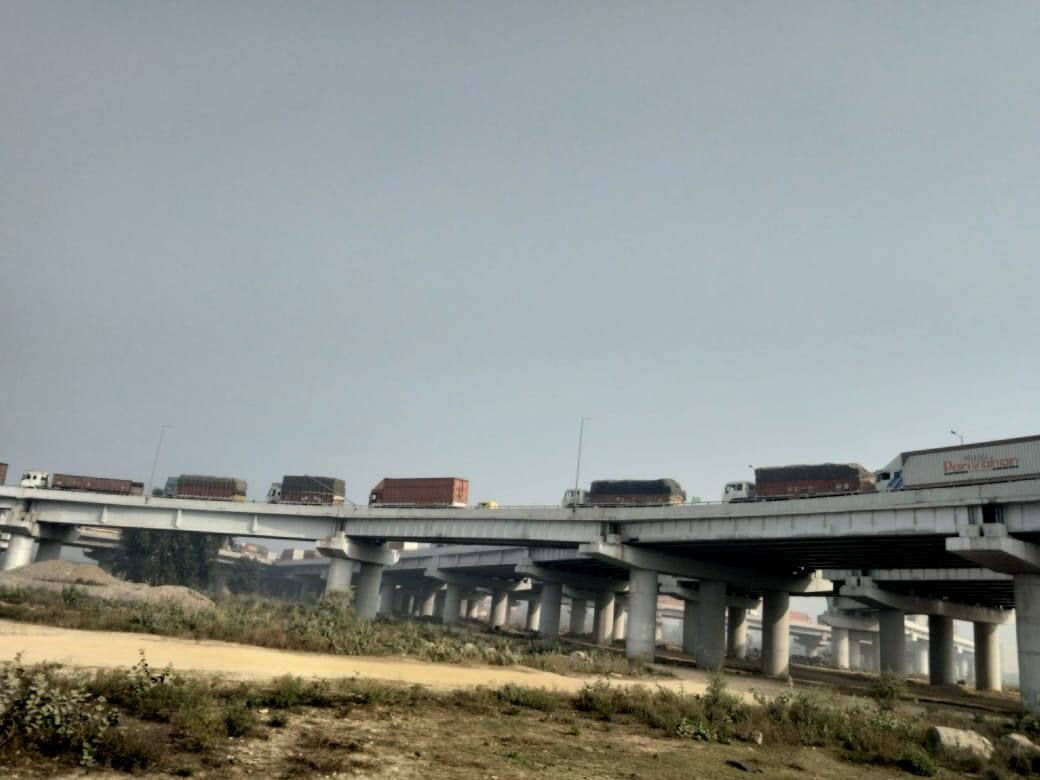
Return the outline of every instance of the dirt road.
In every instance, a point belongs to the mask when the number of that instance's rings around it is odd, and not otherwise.
[[[337,678],[358,676],[371,679],[421,685],[440,690],[484,686],[496,687],[509,683],[572,692],[579,690],[590,678],[586,676],[564,676],[518,666],[508,667],[467,666],[452,664],[438,664],[397,657],[354,657],[287,651],[206,640],[198,641],[145,634],[75,630],[0,620],[0,660],[11,660],[21,651],[24,663],[55,662],[74,667],[89,668],[129,667],[138,661],[141,649],[152,666],[172,665],[176,670],[216,674],[226,679],[265,680],[289,674],[304,677]],[[703,672],[678,669],[676,678],[646,680],[616,679],[613,683],[659,685],[692,693],[703,692],[707,681]],[[784,684],[759,678],[731,678],[730,688],[749,697],[752,687],[768,695],[783,690]]]

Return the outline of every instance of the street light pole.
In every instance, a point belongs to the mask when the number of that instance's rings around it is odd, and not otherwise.
[[[959,433],[955,430],[950,429],[950,433],[958,437],[961,445],[963,446],[964,442],[964,436]]]
[[[575,482],[575,497],[576,497],[579,489],[581,461],[583,444],[583,431],[585,421],[591,418],[581,417],[579,432],[579,436]]]
[[[146,496],[151,496],[152,486],[157,465],[166,429],[173,427],[172,425],[164,424],[161,427],[160,435],[155,454],[146,492]]]

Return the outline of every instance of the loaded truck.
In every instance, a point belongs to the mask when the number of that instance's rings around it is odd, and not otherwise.
[[[345,500],[345,481],[341,479],[309,475],[293,476],[285,475],[280,482],[272,483],[267,496],[267,503],[309,504],[316,505],[342,505]]]
[[[142,495],[144,487],[142,482],[126,480],[74,475],[53,473],[37,470],[27,470],[21,477],[20,486],[26,488],[55,489],[124,495]]]
[[[724,487],[722,502],[767,501],[875,492],[875,475],[857,463],[824,463],[755,468],[755,482],[740,481],[729,483]]]
[[[439,477],[437,478],[384,478],[370,491],[369,506],[422,507],[465,507],[468,502],[469,480],[453,477]]]
[[[183,474],[178,477],[168,478],[164,494],[170,497],[181,499],[219,500],[243,502],[246,498],[247,482],[239,478]]]
[[[611,506],[655,506],[685,504],[686,494],[677,481],[667,478],[647,480],[600,480],[592,481],[588,490],[580,489],[569,489],[565,492],[562,505],[566,507]]]
[[[6,481],[6,476],[8,467],[6,463],[0,463],[0,485],[4,485]]]
[[[1011,481],[1025,479],[1040,479],[1040,435],[904,452],[875,474],[879,491],[887,491]]]

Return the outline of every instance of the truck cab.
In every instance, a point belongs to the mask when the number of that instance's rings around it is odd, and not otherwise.
[[[583,489],[569,489],[565,491],[562,503],[562,507],[575,507],[584,505],[586,502],[587,491]]]
[[[36,470],[29,470],[23,473],[20,482],[20,486],[24,488],[47,488],[49,485],[49,479],[50,475],[48,472]]]
[[[746,481],[738,481],[725,484],[722,500],[724,503],[735,502],[743,502],[755,500],[755,483]]]
[[[899,490],[903,489],[903,461],[902,456],[899,456],[882,469],[874,472],[876,490],[880,492]]]
[[[266,499],[266,503],[280,503],[282,483],[278,482],[273,482],[270,487]]]

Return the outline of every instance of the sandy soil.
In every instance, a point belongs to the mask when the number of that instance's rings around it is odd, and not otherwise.
[[[455,664],[437,664],[396,657],[351,657],[279,650],[207,640],[198,641],[145,634],[74,630],[0,620],[0,660],[10,660],[21,651],[24,663],[55,662],[74,667],[95,668],[129,667],[138,661],[141,649],[153,666],[173,665],[177,670],[214,674],[226,679],[266,680],[289,674],[304,677],[336,678],[358,676],[372,679],[422,685],[435,689],[446,690],[484,685],[495,687],[508,683],[572,692],[579,690],[590,677],[564,676],[517,666],[507,667],[464,666]],[[707,677],[696,670],[681,669],[675,678],[653,679],[617,678],[614,683],[656,685],[697,694],[706,688]],[[750,698],[752,688],[768,695],[784,690],[784,684],[759,678],[730,678],[730,689]]]
[[[60,560],[53,560],[28,565],[0,573],[0,585],[10,587],[31,587],[61,592],[67,585],[73,585],[91,596],[104,599],[124,601],[140,601],[150,603],[173,601],[188,609],[213,609],[213,602],[206,596],[190,588],[170,585],[156,586],[125,581],[113,576],[94,564],[81,564]]]

